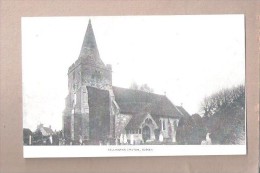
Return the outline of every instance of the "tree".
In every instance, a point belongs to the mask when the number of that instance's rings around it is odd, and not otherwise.
[[[205,125],[203,124],[203,120],[201,116],[198,114],[194,114],[190,117],[192,117],[193,123],[193,127],[190,143],[196,145],[200,145],[202,141],[206,139],[206,135],[207,133]]]
[[[138,90],[139,90],[139,87],[137,83],[136,82],[132,82],[129,88],[131,89]]]
[[[147,92],[151,92],[152,94],[153,90],[152,88],[147,85],[149,84],[145,84],[139,85],[135,82],[132,82],[129,88],[131,89],[143,91]]]
[[[204,98],[203,102],[201,104],[201,109],[203,116],[207,116],[209,117],[215,113],[233,104],[237,104],[237,106],[239,106],[243,108],[245,108],[245,90],[244,85],[239,85],[239,86],[231,88],[225,89],[223,89],[218,92],[217,92],[210,96]]]
[[[40,130],[36,130],[33,134],[33,144],[36,145],[42,145],[43,143],[43,136],[41,131]]]
[[[191,144],[192,142],[192,133],[194,125],[194,122],[191,116],[187,117],[182,117],[180,118],[176,132],[176,139],[177,143],[182,145],[185,144]]]
[[[203,113],[204,123],[206,124],[207,130],[211,135],[212,143],[219,144],[242,144],[245,140],[245,89],[243,85],[239,85],[239,86],[227,89],[224,89],[204,99],[201,105],[201,109]]]
[[[202,117],[198,114],[193,114],[192,116],[186,117],[181,117],[177,128],[176,137],[176,141],[180,144],[181,144],[200,145],[202,140],[205,140],[206,136],[206,127],[204,126]]]

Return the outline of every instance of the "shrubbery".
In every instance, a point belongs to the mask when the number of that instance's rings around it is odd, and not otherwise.
[[[190,117],[184,117],[180,119],[176,137],[179,144],[200,144],[202,140],[205,140],[207,133],[210,133],[210,137],[212,141],[212,144],[244,144],[245,140],[245,89],[243,85],[239,85],[239,86],[227,89],[224,89],[204,99],[201,105],[202,116],[195,114]]]

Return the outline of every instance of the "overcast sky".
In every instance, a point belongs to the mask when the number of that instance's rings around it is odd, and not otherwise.
[[[157,94],[165,94],[176,105],[182,105],[191,114],[198,112],[200,104],[203,98],[221,89],[245,83],[245,48],[244,15],[186,15],[184,16],[138,16],[132,17],[128,16],[122,17],[30,17],[22,18],[22,52],[23,74],[23,101],[24,109],[23,127],[35,130],[38,123],[42,123],[46,126],[51,125],[53,129],[61,130],[62,126],[62,113],[65,107],[65,98],[68,93],[68,83],[67,72],[70,65],[77,60],[89,19],[91,20],[101,58],[105,64],[111,64],[113,69],[113,85],[126,88],[134,81],[141,85],[147,83]]]

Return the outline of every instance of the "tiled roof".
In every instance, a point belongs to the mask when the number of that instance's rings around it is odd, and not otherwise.
[[[138,90],[120,88],[118,87],[113,87],[113,91],[115,96],[115,99],[119,106],[121,114],[122,113],[126,113],[137,114],[141,112],[149,112],[154,117],[181,117],[183,116],[178,110],[174,104],[165,96],[152,93],[150,93]]]
[[[135,130],[141,128],[139,127],[147,115],[147,113],[140,113],[142,114],[137,114],[132,116],[132,118],[127,125],[125,129],[130,130]]]
[[[125,133],[125,128],[127,124],[128,124],[132,117],[132,115],[122,114],[120,114],[116,116],[115,127],[116,125],[115,131],[115,135],[116,137],[120,137],[120,135]]]
[[[48,134],[53,134],[54,133],[52,129],[47,127],[42,127],[44,131]]]
[[[183,114],[183,116],[187,117],[191,115],[181,106],[176,106],[179,111]]]

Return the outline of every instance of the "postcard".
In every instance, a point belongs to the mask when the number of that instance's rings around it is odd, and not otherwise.
[[[79,157],[114,157],[137,156],[178,156],[201,155],[246,155],[246,110],[245,77],[245,30],[244,15],[240,14],[232,15],[173,15],[151,16],[125,16],[39,17],[22,17],[22,67],[23,89],[23,140],[24,158]]]

